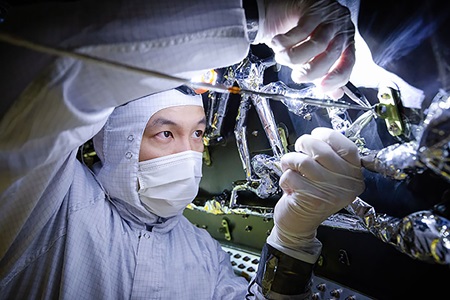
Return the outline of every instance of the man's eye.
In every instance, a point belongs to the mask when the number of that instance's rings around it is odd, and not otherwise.
[[[157,135],[161,137],[162,138],[168,138],[173,137],[172,133],[169,131],[163,131],[157,134]]]
[[[201,130],[198,130],[194,132],[194,136],[197,137],[203,137],[203,133],[205,133]]]

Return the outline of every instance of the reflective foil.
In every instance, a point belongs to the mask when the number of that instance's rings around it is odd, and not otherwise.
[[[253,173],[251,167],[251,163],[250,152],[248,148],[247,135],[247,130],[246,123],[248,111],[251,107],[251,103],[248,95],[244,95],[241,100],[236,121],[234,132],[236,140],[237,149],[241,159],[246,176],[247,181],[251,181],[253,178]]]
[[[208,99],[206,107],[207,126],[204,138],[204,141],[206,146],[217,144],[225,142],[222,133],[224,119],[226,115],[230,94],[224,93],[208,92]],[[217,83],[226,85],[227,86],[232,86],[235,80],[234,76],[235,74],[235,66],[232,66],[220,71],[222,75],[218,78]]]
[[[417,142],[411,142],[409,143],[391,145],[379,151],[372,152],[367,155],[362,157],[362,163],[364,167],[371,171],[376,172],[384,176],[398,180],[402,180],[408,177],[410,174],[423,172],[424,166],[419,160],[416,152]]]
[[[269,99],[258,97],[254,97],[257,99],[253,99],[253,103],[258,114],[261,123],[263,127],[272,150],[274,156],[280,158],[286,151],[283,146],[281,140],[276,123],[274,116],[269,104]]]
[[[208,124],[207,131],[204,138],[206,147],[215,143],[219,143],[223,141],[223,137],[221,135],[223,124],[227,109],[229,97],[229,94],[210,93],[208,96],[209,102],[208,100],[209,106],[206,114],[208,119],[207,124]]]
[[[267,68],[274,65],[275,63],[274,59],[261,60],[250,54],[247,59],[244,60],[236,70],[236,78],[237,82],[240,87],[259,91],[263,89],[263,85],[264,73]],[[279,157],[286,152],[283,148],[276,124],[274,116],[269,104],[269,99],[256,96],[251,96],[250,98],[257,112],[260,121],[263,127],[273,152],[274,156]],[[241,118],[241,112],[237,118]]]
[[[363,166],[370,170],[391,178],[399,180],[403,180],[412,174],[417,174],[422,172],[427,168],[450,182],[450,96],[444,92],[440,92],[435,97],[426,112],[426,118],[414,129],[415,135],[417,140],[405,143],[391,145],[379,151],[373,151],[362,157],[362,162]]]
[[[450,137],[450,96],[444,92],[440,92],[436,96],[428,109],[427,117],[424,121],[424,127],[420,139],[418,150],[418,155],[421,161],[429,168],[450,182],[450,153],[449,149]]]
[[[368,230],[362,221],[356,216],[348,214],[337,213],[335,214],[330,216],[324,221],[323,221],[321,225],[336,228],[343,229],[355,232],[368,232]]]
[[[263,154],[257,154],[252,159],[252,165],[253,169],[258,176],[261,180],[259,185],[256,190],[257,195],[262,198],[266,198],[279,192],[280,190],[279,186],[278,181],[282,174],[279,158],[270,156]]]
[[[271,147],[274,159],[278,160],[281,156],[287,152],[283,145],[272,110],[269,103],[269,99],[264,98],[254,95],[242,95],[234,131],[238,150],[246,176],[247,183],[233,189],[246,189],[251,191],[261,198],[268,198],[279,191],[278,181],[279,177],[277,167],[265,155],[263,160],[257,156],[252,158],[249,150],[247,136],[247,118],[249,109],[254,106]],[[264,73],[267,68],[276,64],[273,58],[262,60],[250,54],[249,56],[234,68],[234,77],[239,87],[258,91],[264,88],[263,83]]]
[[[338,108],[327,108],[327,111],[330,118],[331,124],[333,129],[338,131],[340,132],[344,132],[350,128],[351,124],[351,120],[346,110]]]
[[[266,92],[275,93],[289,96],[292,98],[316,98],[315,91],[314,87],[307,87],[303,89],[299,90],[293,89],[288,87],[287,85],[280,81],[276,81],[278,82],[273,82],[261,88],[261,91]],[[306,104],[300,100],[288,99],[290,100],[283,100],[282,102],[288,109],[290,111],[296,115],[305,118],[309,118],[313,112],[317,110],[319,107]]]
[[[392,245],[398,250],[413,258],[427,262],[450,265],[450,221],[430,211],[421,211],[410,214],[402,218],[397,218],[389,216],[385,214],[377,214],[374,208],[362,200],[358,198],[346,208],[349,212],[360,218],[369,231],[384,242]]]

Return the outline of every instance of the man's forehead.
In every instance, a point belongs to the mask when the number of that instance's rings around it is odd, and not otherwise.
[[[206,124],[206,120],[204,111],[203,107],[194,105],[182,105],[180,106],[170,107],[162,109],[154,114],[149,120],[147,126],[181,125],[187,122],[191,123],[200,124]]]

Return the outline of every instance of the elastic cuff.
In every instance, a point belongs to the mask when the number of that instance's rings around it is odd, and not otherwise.
[[[318,259],[320,255],[322,248],[322,244],[316,237],[310,242],[300,247],[300,246],[295,249],[285,247],[280,245],[280,241],[277,240],[276,234],[272,234],[275,232],[272,232],[268,237],[266,241],[270,245],[280,251],[296,259],[304,261],[308,263],[314,264]],[[273,231],[275,230],[275,226],[272,230]]]
[[[289,256],[266,243],[263,248],[256,278],[256,283],[262,288],[263,295],[267,296],[272,292],[285,295],[297,295],[306,293],[310,290],[311,284],[311,278],[315,264],[307,263]]]

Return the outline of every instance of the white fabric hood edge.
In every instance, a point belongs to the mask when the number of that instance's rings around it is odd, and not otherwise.
[[[113,203],[119,210],[123,218],[148,225],[156,222],[158,217],[147,210],[140,201],[138,193],[138,181],[137,177],[139,161],[139,152],[143,134],[149,119],[157,112],[165,108],[183,105],[192,105],[203,106],[201,95],[187,95],[176,90],[168,90],[135,100],[116,108],[109,117],[105,125],[93,139],[95,150],[101,161],[93,168],[99,182],[103,187]]]

